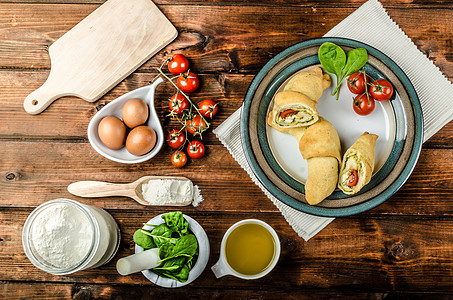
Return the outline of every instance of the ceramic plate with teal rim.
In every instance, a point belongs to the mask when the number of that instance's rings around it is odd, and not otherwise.
[[[410,81],[398,65],[377,49],[357,41],[340,38],[319,38],[305,41],[295,45],[281,52],[267,63],[252,81],[244,101],[241,117],[241,138],[246,157],[254,173],[260,181],[277,199],[298,210],[315,215],[334,217],[353,215],[370,209],[382,203],[397,191],[407,180],[416,164],[421,150],[423,134],[423,123],[421,107],[416,93]],[[297,74],[321,65],[317,54],[320,45],[327,41],[332,42],[342,47],[346,52],[351,49],[361,47],[367,50],[369,58],[364,68],[374,79],[384,78],[392,83],[395,91],[390,101],[380,102],[376,100],[376,109],[368,116],[359,116],[353,111],[352,100],[353,95],[343,82],[338,101],[331,95],[334,88],[334,84],[323,92],[317,107],[319,114],[333,124],[337,131],[341,141],[342,155],[364,131],[377,134],[375,169],[370,182],[358,194],[346,195],[338,189],[318,205],[311,206],[305,201],[304,186],[307,176],[307,163],[299,152],[298,142],[293,136],[279,132],[267,125],[267,117],[272,107],[275,94],[283,89],[287,81]],[[330,74],[333,82],[337,79],[334,75]]]

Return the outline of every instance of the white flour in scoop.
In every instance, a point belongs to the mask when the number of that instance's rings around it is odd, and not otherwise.
[[[144,200],[148,202],[152,205],[164,205],[168,203],[182,203],[188,201],[193,201],[191,205],[196,206],[203,201],[203,198],[198,187],[189,180],[161,179],[157,179],[155,180],[151,180],[142,185],[142,193]]]

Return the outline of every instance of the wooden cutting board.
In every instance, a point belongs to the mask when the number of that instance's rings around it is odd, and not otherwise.
[[[50,46],[49,51],[51,63],[51,70],[48,78],[42,86],[27,96],[24,102],[24,109],[31,114],[37,114],[41,112],[57,99],[64,96],[76,96],[90,102],[96,101],[123,79],[130,74],[165,46],[177,37],[177,30],[151,0],[108,0]]]

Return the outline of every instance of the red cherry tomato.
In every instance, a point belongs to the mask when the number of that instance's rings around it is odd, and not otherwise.
[[[357,95],[354,99],[353,104],[353,108],[356,113],[360,115],[367,115],[371,113],[374,109],[375,107],[375,103],[374,99],[370,96],[367,96],[367,94],[360,94],[362,95]]]
[[[185,152],[181,151],[176,151],[172,154],[171,159],[171,161],[174,166],[180,168],[186,165],[187,161],[187,156]]]
[[[167,144],[173,149],[177,149],[184,145],[186,139],[186,135],[184,131],[180,131],[176,129],[174,129],[170,131],[167,136]]]
[[[187,59],[184,55],[180,54],[176,54],[172,56],[173,57],[169,60],[168,67],[169,70],[172,74],[177,75],[186,72],[189,68],[189,63]]]
[[[373,98],[378,101],[386,101],[390,99],[393,94],[393,88],[392,84],[388,81],[383,79],[379,79],[374,81],[371,85],[370,89],[370,93]]]
[[[187,152],[190,157],[196,159],[203,157],[205,154],[205,146],[199,141],[195,140],[191,142],[190,142],[187,148]]]
[[[180,115],[184,112],[182,111],[189,109],[190,104],[189,103],[187,99],[182,94],[178,93],[177,93],[170,98],[169,102],[169,106],[170,112],[172,112],[178,115]]]
[[[348,88],[352,93],[357,94],[361,94],[365,93],[366,87],[366,85],[370,85],[371,84],[373,80],[370,76],[366,75],[366,84],[365,81],[365,77],[364,72],[356,72],[354,73],[348,77],[347,82]]]
[[[298,111],[296,110],[290,109],[288,109],[286,110],[282,112],[281,111],[280,117],[283,119],[289,116],[291,116],[298,113]]]
[[[194,135],[200,134],[198,135],[202,136],[201,135],[205,130],[207,130],[207,126],[206,122],[202,119],[200,115],[196,114],[191,120],[187,120],[186,123],[186,127],[188,132]]]
[[[197,75],[191,72],[187,72],[187,73],[182,74],[178,77],[177,82],[177,86],[185,93],[191,93],[195,91],[198,88],[199,82]]]
[[[205,117],[213,118],[212,117],[217,114],[218,108],[218,104],[214,101],[210,99],[205,99],[207,100],[203,100],[199,105],[199,110],[201,114]]]
[[[358,174],[357,170],[353,169],[352,168],[349,172],[349,177],[347,183],[347,184],[349,187],[353,187],[353,186],[357,185],[358,181]]]

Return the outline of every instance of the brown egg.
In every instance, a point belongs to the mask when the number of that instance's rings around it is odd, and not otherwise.
[[[130,128],[134,128],[145,123],[148,118],[149,114],[149,109],[147,104],[142,100],[138,98],[134,98],[127,101],[122,110],[122,119],[126,126]]]
[[[98,134],[100,138],[104,145],[113,150],[117,150],[123,147],[126,139],[126,127],[121,120],[113,116],[107,116],[101,120],[98,126]]]
[[[128,135],[126,141],[126,148],[131,154],[139,156],[139,155],[143,155],[147,153],[153,149],[156,143],[157,138],[156,133],[153,129],[145,125],[134,128]]]

